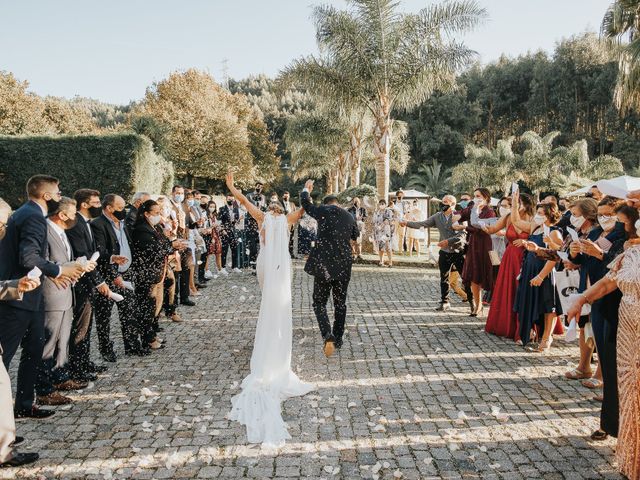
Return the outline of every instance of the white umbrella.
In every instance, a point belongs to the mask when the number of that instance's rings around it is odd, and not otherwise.
[[[632,191],[640,189],[640,178],[625,175],[610,179],[597,181],[596,185],[601,192],[605,195],[612,196],[617,198],[626,199],[629,193]]]

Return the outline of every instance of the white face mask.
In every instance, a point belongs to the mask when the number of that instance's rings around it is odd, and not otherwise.
[[[639,238],[640,236],[640,219],[635,222],[636,233]]]
[[[161,215],[152,215],[154,216],[149,216],[148,219],[151,225],[155,226],[155,225],[159,224],[162,219]]]
[[[571,215],[570,219],[570,223],[572,224],[574,228],[578,229],[581,228],[585,221],[585,219],[583,216],[579,216]]]
[[[539,226],[545,223],[546,217],[542,215],[538,214],[536,214],[533,218],[533,222],[537,225]]]
[[[474,197],[474,205],[478,207],[483,206],[485,203],[485,201],[483,197]]]
[[[177,203],[182,203],[184,200],[184,194],[177,194],[175,195],[174,196],[174,201]]]
[[[613,229],[617,221],[616,217],[600,215],[598,217],[598,222],[602,229],[606,231]]]
[[[511,213],[511,209],[507,207],[502,207],[502,205],[499,209],[500,216],[504,217]]]

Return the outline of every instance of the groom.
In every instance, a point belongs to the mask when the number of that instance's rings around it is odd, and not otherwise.
[[[352,260],[351,241],[358,239],[359,233],[355,219],[348,211],[340,207],[336,196],[330,195],[324,198],[323,205],[317,206],[312,203],[310,194],[313,188],[313,181],[308,179],[301,194],[301,204],[305,211],[318,222],[317,239],[305,266],[305,271],[314,277],[313,306],[324,342],[324,354],[328,357],[332,355],[336,348],[341,348],[347,310],[346,303],[347,292],[351,274]],[[331,294],[333,294],[335,321],[332,328],[327,312],[327,302]]]

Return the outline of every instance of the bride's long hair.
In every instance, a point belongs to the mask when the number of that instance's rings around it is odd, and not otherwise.
[[[284,208],[283,206],[280,202],[276,201],[274,202],[270,202],[269,206],[268,207],[268,211],[273,213],[280,214],[284,214]]]

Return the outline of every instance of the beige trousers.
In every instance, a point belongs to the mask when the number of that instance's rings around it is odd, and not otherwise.
[[[12,458],[12,449],[11,444],[15,439],[15,434],[16,430],[13,412],[13,405],[11,385],[9,376],[2,361],[0,361],[0,463],[4,463]]]

